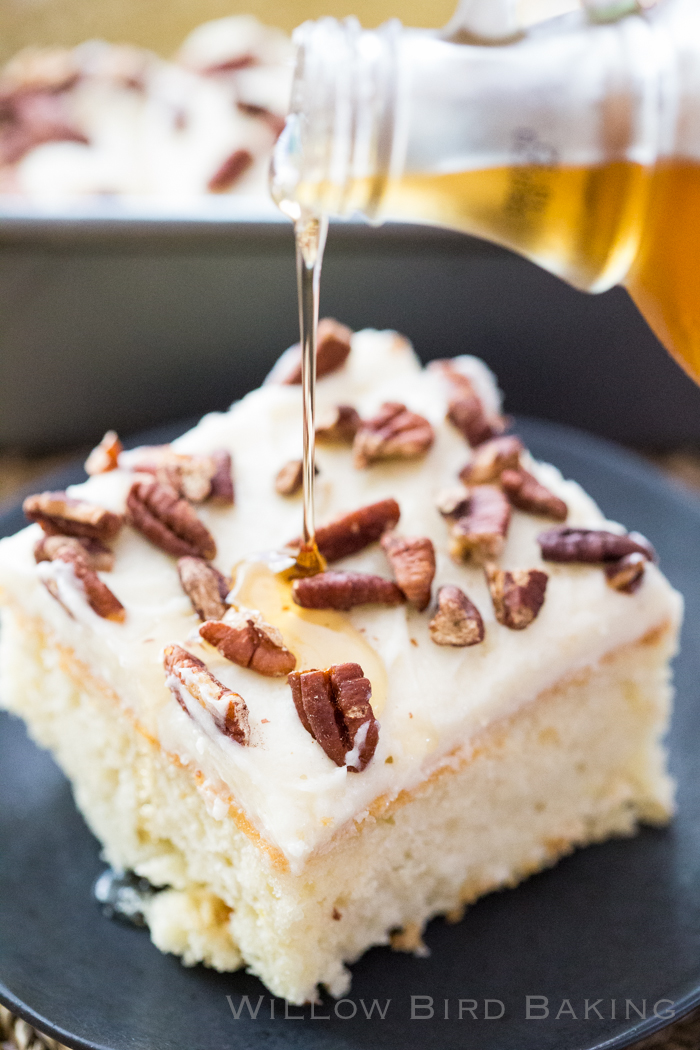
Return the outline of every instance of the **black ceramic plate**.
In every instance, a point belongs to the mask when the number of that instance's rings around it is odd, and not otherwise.
[[[700,503],[671,485],[637,458],[600,440],[554,425],[523,421],[519,431],[537,456],[550,460],[584,484],[610,516],[646,533],[658,547],[664,570],[688,600],[683,652],[675,665],[678,694],[671,741],[673,771],[679,782],[679,814],[671,828],[583,850],[512,891],[490,895],[469,910],[461,925],[432,922],[425,937],[432,954],[425,960],[374,949],[353,967],[353,988],[345,1001],[286,1011],[253,976],[242,974],[219,975],[203,968],[184,969],[174,957],[159,954],[145,932],[105,919],[90,898],[91,885],[101,869],[97,845],[73,807],[69,786],[48,757],[28,742],[20,723],[3,715],[0,739],[0,998],[12,1009],[71,1047],[117,1050],[455,1050],[608,1050],[624,1047],[700,1002]],[[7,514],[0,522],[0,533],[20,525],[17,515]]]

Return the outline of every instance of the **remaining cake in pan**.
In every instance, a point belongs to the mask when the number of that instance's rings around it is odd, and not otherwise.
[[[533,458],[506,429],[493,379],[481,362],[467,356],[422,369],[407,342],[395,333],[349,330],[323,321],[319,354],[318,541],[330,567],[323,575],[290,581],[290,552],[300,531],[301,394],[294,351],[283,357],[267,383],[222,415],[211,415],[171,446],[122,452],[114,434],[89,458],[90,480],[66,493],[38,494],[24,505],[32,526],[0,543],[3,703],[26,720],[36,741],[51,749],[73,783],[77,802],[115,868],[134,871],[161,889],[143,904],[156,946],[224,970],[246,965],[276,993],[298,1003],[314,998],[319,984],[338,996],[350,986],[347,964],[378,943],[420,951],[424,923],[441,912],[453,918],[480,895],[523,879],[579,845],[633,832],[639,822],[666,822],[673,808],[662,740],[670,711],[669,659],[675,648],[682,603],[658,569],[648,541],[606,520],[579,486]]]
[[[202,195],[236,193],[258,208],[266,206],[269,159],[288,107],[293,63],[292,41],[281,31],[263,25],[251,16],[239,15],[205,23],[192,32],[171,62],[145,49],[92,40],[73,48],[30,48],[20,52],[0,72],[0,194],[15,195],[43,206],[73,204],[87,197],[112,199],[157,196],[158,207],[193,206]]]

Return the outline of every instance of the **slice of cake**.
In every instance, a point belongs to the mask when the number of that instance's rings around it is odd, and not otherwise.
[[[322,324],[319,354],[317,520],[326,573],[292,581],[289,570],[300,531],[301,398],[296,350],[284,355],[267,383],[224,414],[211,415],[170,446],[122,452],[113,434],[89,457],[90,480],[66,493],[41,493],[25,502],[31,526],[0,544],[3,704],[26,720],[34,739],[51,750],[73,783],[77,803],[114,868],[133,872],[160,889],[143,903],[152,938],[159,949],[227,971],[245,965],[276,993],[297,1004],[315,998],[319,984],[338,996],[350,987],[348,964],[379,943],[419,951],[425,922],[440,913],[453,917],[482,894],[517,882],[577,847],[670,818],[673,792],[662,744],[671,706],[668,661],[675,649],[682,602],[658,569],[648,540],[606,520],[582,489],[530,455],[506,429],[494,380],[481,362],[467,356],[422,369],[406,340],[391,332],[350,331],[330,320]]]

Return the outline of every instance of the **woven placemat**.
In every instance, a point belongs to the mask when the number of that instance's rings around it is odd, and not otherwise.
[[[47,1037],[42,1036],[23,1020],[15,1017],[0,1004],[0,1050],[67,1050],[61,1044]]]
[[[698,1050],[700,1046],[700,1007],[684,1018],[665,1029],[635,1044],[628,1050]],[[0,1005],[0,1050],[67,1050],[61,1044],[39,1033],[24,1021],[15,1017]]]

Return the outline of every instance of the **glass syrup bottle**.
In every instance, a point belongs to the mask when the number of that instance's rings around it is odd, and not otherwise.
[[[298,54],[290,114],[275,151],[272,170],[272,194],[290,215],[305,217],[363,215],[373,222],[394,219],[442,225],[493,241],[516,251],[580,289],[595,293],[623,283],[659,338],[696,380],[700,381],[700,0],[664,0],[646,12],[638,0],[636,12],[609,23],[597,21],[584,11],[559,17],[514,35],[500,47],[473,42],[466,33],[406,29],[394,20],[373,31],[362,30],[355,19],[308,21],[295,32]]]

